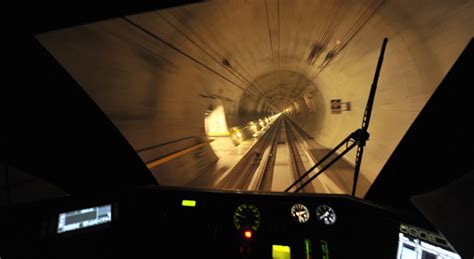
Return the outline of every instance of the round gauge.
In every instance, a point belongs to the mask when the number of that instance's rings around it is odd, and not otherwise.
[[[242,205],[238,206],[234,213],[233,219],[235,227],[239,230],[246,228],[250,228],[256,231],[259,227],[261,223],[261,217],[260,213],[257,208],[257,207],[251,204],[240,204]]]
[[[308,221],[310,216],[310,213],[308,209],[305,205],[301,204],[296,204],[292,206],[291,211],[291,215],[295,221],[296,220],[299,223],[304,223]]]
[[[316,212],[317,219],[322,221],[327,225],[331,225],[335,223],[336,221],[336,214],[334,210],[330,207],[326,205],[321,205],[317,207]]]

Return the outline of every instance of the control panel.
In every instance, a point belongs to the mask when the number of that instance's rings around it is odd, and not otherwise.
[[[435,244],[419,237],[415,240],[410,234],[413,230],[399,227],[408,225],[403,222],[416,223],[409,216],[400,214],[372,203],[345,195],[329,195],[282,193],[262,193],[196,190],[150,187],[101,196],[66,198],[14,208],[2,222],[7,222],[8,255],[23,257],[35,256],[51,258],[114,258],[128,256],[135,258],[185,257],[210,258],[399,258],[410,253],[409,248],[418,253],[422,248],[433,254]],[[446,242],[445,254],[452,252]]]

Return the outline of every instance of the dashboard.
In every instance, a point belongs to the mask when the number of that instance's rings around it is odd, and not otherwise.
[[[11,209],[2,220],[2,226],[7,230],[7,253],[1,258],[32,258],[126,258],[347,258],[409,258],[402,256],[422,253],[421,246],[431,254],[442,253],[455,257],[448,244],[440,235],[421,228],[410,227],[425,224],[415,217],[388,209],[370,202],[345,195],[330,195],[283,193],[260,193],[228,191],[192,190],[179,188],[147,187],[117,193],[84,197],[71,197],[19,206]]]

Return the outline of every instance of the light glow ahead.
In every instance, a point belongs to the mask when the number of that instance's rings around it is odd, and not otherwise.
[[[226,136],[230,135],[227,124],[223,105],[216,106],[218,107],[206,115],[205,120],[205,128],[206,132],[209,137]]]

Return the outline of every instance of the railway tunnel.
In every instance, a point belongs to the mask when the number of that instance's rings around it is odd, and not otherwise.
[[[470,0],[441,1],[373,0],[237,0],[201,1],[184,0],[136,1],[110,4],[84,1],[22,3],[9,24],[14,34],[6,33],[5,41],[15,43],[8,51],[7,69],[5,117],[1,124],[6,131],[5,153],[0,156],[0,234],[5,242],[0,257],[111,258],[126,255],[146,257],[171,254],[175,257],[278,258],[460,258],[472,258],[473,137],[472,74],[474,55],[474,2]],[[343,157],[333,163],[323,159]]]
[[[402,1],[380,0],[348,1],[275,0],[247,1],[228,0],[197,3],[113,18],[37,34],[36,38],[86,92],[120,131],[149,169],[156,181],[162,185],[225,189],[282,191],[349,134],[360,127],[383,37],[389,38],[373,109],[369,140],[366,146],[357,196],[363,197],[402,138],[472,37],[474,30],[474,1]],[[356,151],[352,151],[307,187],[303,191],[322,193],[350,193]],[[333,100],[342,105],[338,110],[330,106]]]

